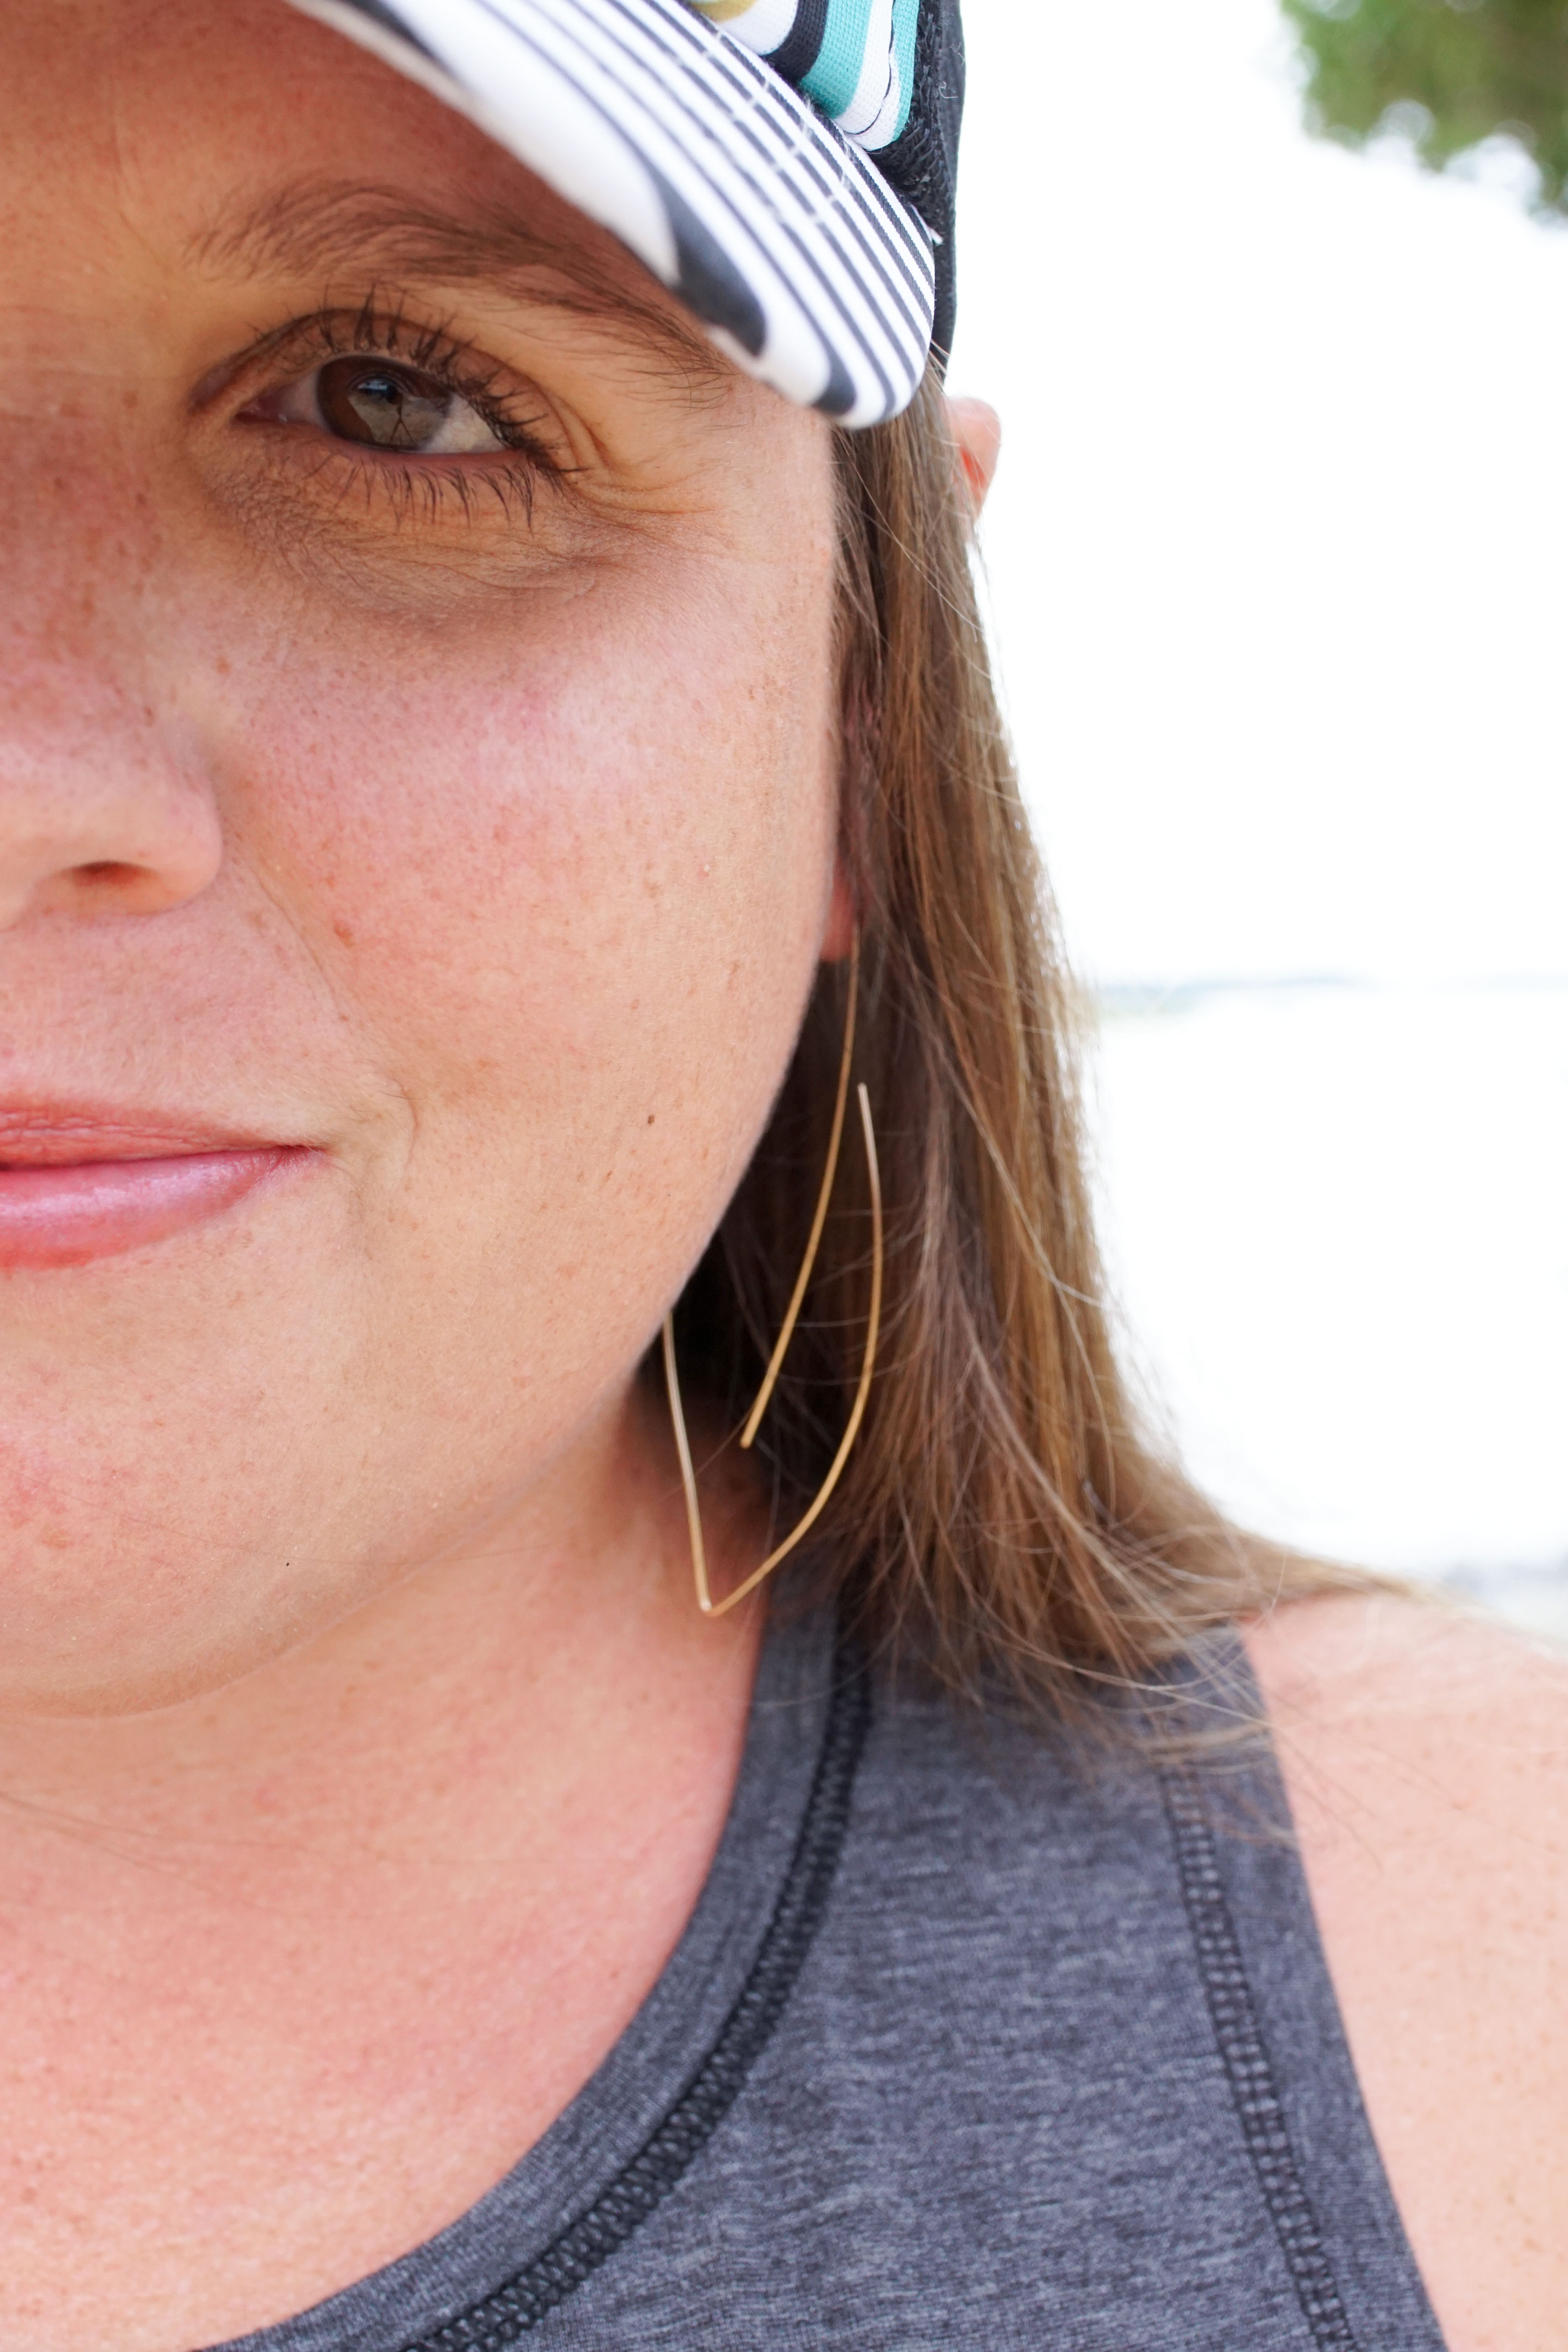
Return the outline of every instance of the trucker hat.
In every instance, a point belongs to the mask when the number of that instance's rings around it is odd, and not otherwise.
[[[461,110],[571,204],[611,231],[685,304],[738,365],[789,398],[855,428],[886,421],[909,404],[931,354],[945,362],[954,319],[953,206],[964,68],[958,0],[294,0],[297,6],[363,45]]]

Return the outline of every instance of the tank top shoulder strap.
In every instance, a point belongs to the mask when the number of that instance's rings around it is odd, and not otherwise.
[[[1239,1637],[1230,1633],[1184,1663],[1180,1678],[1189,1722],[1242,1726],[1242,1745],[1203,1749],[1160,1768],[1161,1793],[1192,1955],[1241,2137],[1316,2347],[1442,2352],[1442,2337],[1417,2271],[1365,2111],[1320,1936],[1261,1696]]]

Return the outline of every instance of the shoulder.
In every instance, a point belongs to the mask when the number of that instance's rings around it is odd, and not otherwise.
[[[1370,2116],[1414,2248],[1453,2352],[1529,2352],[1557,2336],[1568,2294],[1568,1661],[1500,1629],[1420,1601],[1357,1597],[1294,1604],[1249,1627],[1247,1645],[1267,1704],[1324,1948]]]

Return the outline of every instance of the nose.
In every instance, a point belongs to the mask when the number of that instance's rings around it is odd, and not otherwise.
[[[36,912],[152,915],[169,910],[198,894],[214,877],[222,861],[222,840],[212,800],[173,777],[70,776],[54,767],[47,775],[19,781],[9,772],[0,782],[0,930],[9,930]]]
[[[162,538],[162,501],[148,491],[147,451],[103,405],[97,382],[38,372],[35,418],[10,418],[12,460],[0,481],[0,931],[38,916],[158,916],[193,898],[215,877],[225,855],[221,822],[198,727],[182,709],[203,666],[183,657],[193,633],[194,588]]]
[[[0,929],[10,929],[35,914],[152,916],[174,908],[204,889],[218,872],[224,848],[218,812],[192,741],[183,740],[177,717],[146,708],[89,658],[47,661],[10,634],[0,673]]]

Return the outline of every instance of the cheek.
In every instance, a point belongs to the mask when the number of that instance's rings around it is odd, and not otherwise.
[[[408,1215],[440,1195],[459,1199],[476,1249],[528,1230],[535,1308],[543,1307],[540,1224],[559,1237],[555,1276],[581,1262],[610,1200],[622,1222],[628,1298],[680,1278],[738,1177],[783,1070],[821,947],[835,835],[829,581],[817,553],[806,561],[708,572],[621,567],[413,636],[402,620],[387,644],[340,643],[301,631],[253,677],[247,715],[223,747],[234,854],[240,869],[267,875],[272,901],[329,981],[382,1078],[410,1103],[418,1148],[402,1180]]]

